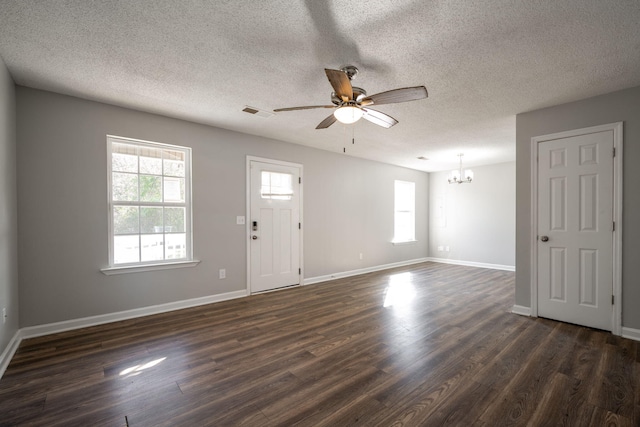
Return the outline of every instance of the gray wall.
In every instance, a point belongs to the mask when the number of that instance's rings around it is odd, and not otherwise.
[[[16,103],[14,83],[0,57],[0,316],[2,308],[6,308],[8,317],[4,325],[0,317],[0,353],[4,350],[19,327],[18,286],[17,229],[16,161],[16,124],[15,107]]]
[[[246,246],[244,226],[235,225],[236,215],[245,215],[246,155],[253,155],[304,164],[304,265],[306,278],[418,258],[427,257],[428,174],[421,172],[349,157],[343,154],[323,151],[37,90],[17,87],[19,229],[20,325],[24,327],[126,310],[246,289]],[[108,263],[106,134],[188,146],[193,149],[193,189],[194,257],[202,261],[197,267],[151,272],[106,276],[98,270]],[[393,246],[393,188],[395,179],[415,181],[417,197],[417,245]],[[226,267],[227,279],[219,280],[217,271]]]
[[[530,307],[530,231],[531,227],[530,178],[530,142],[532,137],[569,130],[623,121],[624,125],[623,192],[623,266],[622,270],[623,314],[623,326],[640,330],[640,287],[638,283],[640,275],[640,267],[635,249],[640,243],[640,224],[637,220],[640,216],[640,192],[637,187],[640,182],[640,168],[636,166],[640,158],[640,86],[580,101],[521,114],[516,117],[517,151],[517,177],[516,268],[516,305]]]
[[[469,184],[448,184],[449,172],[430,173],[429,253],[430,257],[511,266],[515,266],[515,162],[471,168],[474,172],[474,181]],[[449,253],[445,250],[449,245]]]

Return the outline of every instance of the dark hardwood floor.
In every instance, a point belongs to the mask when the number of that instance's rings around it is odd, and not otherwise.
[[[0,383],[0,425],[77,426],[215,426],[236,425],[259,426],[435,426],[568,425],[573,426],[640,425],[640,343],[599,331],[543,319],[527,318],[509,313],[514,301],[514,273],[433,263],[426,263],[334,281],[31,339],[23,341]]]

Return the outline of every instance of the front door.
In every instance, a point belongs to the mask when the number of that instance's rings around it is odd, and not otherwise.
[[[593,132],[548,139],[538,143],[538,205],[537,244],[538,316],[606,330],[612,330],[613,260],[613,182],[614,132],[610,130],[594,130]]]
[[[281,162],[270,163],[266,161],[249,160],[249,198],[250,208],[249,225],[249,276],[251,293],[260,292],[300,284],[301,277],[300,254],[300,221],[301,193],[300,166]]]

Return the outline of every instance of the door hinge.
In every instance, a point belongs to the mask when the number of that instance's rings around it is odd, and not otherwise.
[[[616,149],[614,146],[613,151],[613,157],[617,156],[616,155]]]
[[[615,221],[613,221],[612,231],[615,231]]]
[[[301,268],[299,268],[299,275],[301,275]]]
[[[614,305],[614,295],[612,295],[611,300],[611,304]]]
[[[301,229],[301,224],[299,221],[299,229]]]
[[[302,183],[301,178],[300,176],[299,178],[299,184],[301,184]]]

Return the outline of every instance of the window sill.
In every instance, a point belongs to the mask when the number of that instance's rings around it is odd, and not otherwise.
[[[409,240],[407,241],[394,241],[390,242],[395,246],[402,245],[408,245],[415,244],[419,241],[415,240]]]
[[[125,266],[121,266],[104,268],[99,271],[106,275],[113,275],[129,273],[135,273],[169,269],[194,267],[201,261],[197,260],[192,260],[190,261],[182,261],[166,263]]]

